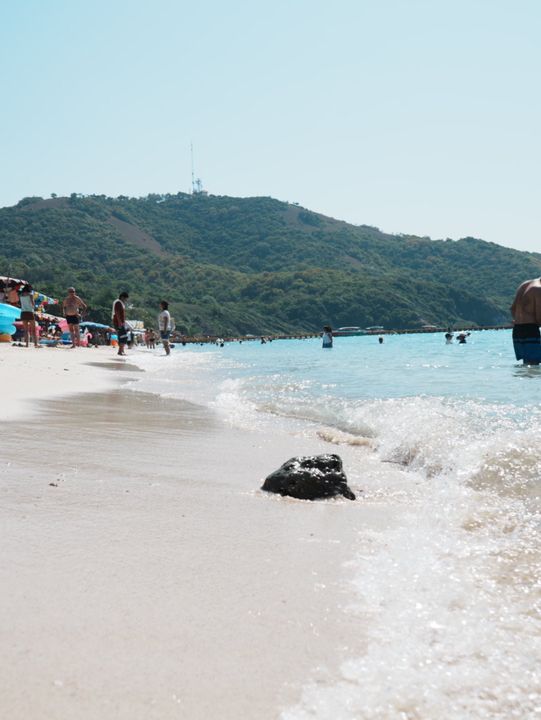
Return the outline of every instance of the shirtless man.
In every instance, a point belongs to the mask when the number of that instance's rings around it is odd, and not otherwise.
[[[515,353],[517,360],[523,360],[523,364],[534,365],[539,365],[541,361],[541,338],[539,326],[541,325],[541,277],[521,283],[517,291],[511,309],[514,322],[513,335],[513,341]]]
[[[72,347],[75,348],[80,346],[80,334],[79,325],[81,318],[80,311],[87,309],[87,306],[81,298],[76,295],[75,287],[70,287],[68,290],[68,294],[63,303],[63,310],[68,326],[72,342]]]

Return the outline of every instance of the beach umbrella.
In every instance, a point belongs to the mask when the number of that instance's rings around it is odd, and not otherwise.
[[[48,296],[38,291],[34,291],[33,296],[34,302],[36,306],[52,304],[57,304],[58,300]],[[12,280],[21,285],[25,285],[29,284],[27,281],[19,278],[14,278],[7,276],[0,276],[0,280],[3,280],[4,282],[8,282]]]
[[[45,295],[35,290],[33,295],[36,306],[55,304],[58,304],[58,300],[51,297]]]
[[[102,329],[111,330],[110,326],[90,321],[85,321],[80,323],[80,327],[85,327]]]

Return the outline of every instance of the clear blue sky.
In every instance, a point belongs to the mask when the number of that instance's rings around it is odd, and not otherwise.
[[[540,0],[210,0],[198,3],[181,0],[3,0],[0,11],[0,206],[14,204],[23,196],[73,192],[138,196],[153,192],[190,191],[191,180],[190,141],[194,143],[196,171],[209,193],[238,196],[271,195],[353,223],[375,225],[386,231],[455,238],[471,235],[508,246],[540,252],[541,104],[541,4]]]

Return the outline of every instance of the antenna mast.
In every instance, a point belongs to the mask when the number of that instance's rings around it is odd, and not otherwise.
[[[191,155],[191,166],[192,188],[192,194],[196,193],[195,192],[195,179],[194,162],[193,145],[193,141],[190,145]]]
[[[207,195],[207,192],[203,188],[202,180],[195,177],[194,160],[193,143],[190,144],[191,154],[191,162],[192,184],[192,195]]]

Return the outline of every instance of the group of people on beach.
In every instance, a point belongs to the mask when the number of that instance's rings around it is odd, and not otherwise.
[[[126,303],[129,298],[129,292],[123,291],[113,303],[112,310],[112,325],[117,336],[118,346],[117,354],[121,356],[125,355],[126,346],[130,343],[131,330],[127,322],[126,311]],[[80,317],[79,310],[86,308],[82,300],[75,294],[75,288],[69,288],[69,294],[63,305],[64,312],[74,340],[74,347],[78,341],[77,325]],[[160,336],[166,355],[170,355],[170,337],[172,330],[172,324],[168,301],[163,300],[159,302],[160,310],[158,320]],[[145,336],[146,344],[155,346],[155,337],[153,331],[146,331]],[[74,315],[68,315],[68,307],[65,303],[71,299],[73,306],[78,305],[78,312]]]
[[[29,283],[10,279],[6,281],[0,278],[0,303],[5,303],[20,308],[22,328],[24,340],[26,348],[32,342],[35,348],[41,348],[40,341],[40,331],[34,298],[37,294]],[[83,317],[88,308],[84,300],[78,295],[74,287],[69,287],[66,296],[62,302],[62,309],[69,333],[71,342],[71,348],[78,348],[82,345],[80,328]],[[125,355],[126,346],[133,342],[133,332],[127,323],[126,310],[126,302],[129,298],[129,293],[123,290],[113,303],[111,317],[112,327],[116,334],[118,342],[118,355]],[[168,301],[162,299],[158,317],[159,333],[166,355],[171,354],[170,338],[173,328]],[[155,347],[156,337],[153,330],[147,330],[144,335],[147,346]],[[59,327],[55,325],[52,338],[62,334]],[[49,322],[46,327],[49,331]]]

